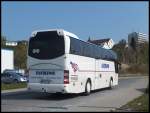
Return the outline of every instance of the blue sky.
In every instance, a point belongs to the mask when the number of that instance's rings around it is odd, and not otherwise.
[[[77,35],[81,39],[86,41],[89,36],[93,39],[112,38],[116,43],[123,38],[127,40],[127,34],[134,31],[138,32],[142,32],[148,34],[148,6],[149,8],[148,2],[102,2],[98,1],[94,2],[52,2],[44,2],[2,2],[1,8],[2,10],[2,35],[7,37],[6,38],[11,41],[24,40],[28,40],[30,36],[32,31],[36,30],[45,29],[62,28]]]

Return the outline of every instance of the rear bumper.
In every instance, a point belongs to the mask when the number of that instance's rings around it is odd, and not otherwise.
[[[64,89],[66,89],[64,84],[47,84],[33,83],[28,83],[28,90],[37,92],[41,92],[54,93],[66,93],[68,92]]]

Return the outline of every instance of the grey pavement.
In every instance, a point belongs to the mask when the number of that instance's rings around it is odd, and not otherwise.
[[[15,89],[3,90],[1,92],[2,94],[11,93],[19,92],[26,91],[27,91],[27,88],[17,88],[19,89]]]
[[[42,111],[40,112],[49,111],[51,112],[56,111],[60,111],[64,112],[73,111],[84,111],[82,112],[89,111],[110,111],[114,110],[118,108],[137,97],[143,94],[144,89],[147,87],[149,81],[148,76],[145,76],[141,77],[123,77],[119,78],[119,85],[113,89],[112,90],[106,89],[104,89],[97,91],[92,92],[91,95],[87,96],[79,95],[54,95],[42,93],[29,92],[25,89],[22,89],[22,90],[12,94],[13,93],[1,93],[1,101],[2,99],[1,105],[2,111]]]

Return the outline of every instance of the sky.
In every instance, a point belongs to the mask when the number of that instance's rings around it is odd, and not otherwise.
[[[148,7],[149,7],[148,2],[141,2],[143,1],[135,2],[107,2],[103,2],[97,1],[93,2],[91,1],[81,2],[69,1],[45,2],[17,2],[3,1],[1,5],[2,13],[1,15],[2,17],[1,23],[2,27],[2,36],[5,36],[7,40],[13,41],[24,40],[28,40],[30,36],[32,31],[38,30],[49,29],[58,29],[60,28],[73,33],[77,35],[81,39],[87,41],[89,37],[96,40],[97,39],[112,38],[115,43],[117,43],[122,39],[127,39],[128,34],[132,32],[141,32],[149,35],[148,28],[149,30]]]

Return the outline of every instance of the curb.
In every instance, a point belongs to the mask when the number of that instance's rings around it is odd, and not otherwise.
[[[125,77],[128,76],[126,77],[130,76],[128,77],[132,76],[136,76],[134,77],[139,76],[149,76],[149,74],[132,74],[128,73],[130,74],[119,74],[120,77],[124,77],[125,75]]]
[[[14,93],[21,92],[28,91],[27,88],[18,88],[20,89],[15,89],[7,90],[3,90],[2,89],[1,94],[5,94]]]
[[[122,77],[118,77],[118,81],[119,79],[123,79],[134,78],[149,78],[149,76],[120,76]]]

